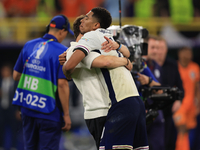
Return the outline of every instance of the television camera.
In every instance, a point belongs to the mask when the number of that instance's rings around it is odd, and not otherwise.
[[[120,28],[120,26],[114,25],[108,28],[108,29],[113,35],[114,39],[125,45],[126,45],[130,52],[130,56],[129,58],[130,60],[133,64],[133,68],[131,71],[134,80],[137,79],[137,72],[142,72],[145,66],[144,63],[143,55],[147,55],[148,45],[148,44],[144,42],[144,39],[147,38],[148,34],[148,30],[140,26],[129,25],[125,25]],[[156,118],[158,114],[158,110],[164,109],[166,107],[171,104],[176,100],[178,100],[182,99],[183,95],[181,91],[177,88],[173,87],[163,87],[159,86],[155,87],[150,87],[142,86],[141,91],[142,96],[144,100],[145,106],[145,107],[148,111],[146,114],[146,123],[149,124]],[[156,92],[160,90],[162,90],[162,94],[159,94]]]
[[[181,100],[183,97],[183,92],[181,91],[176,87],[169,87],[155,86],[153,87],[145,87],[141,89],[142,96],[145,104],[145,108],[148,110],[146,114],[146,123],[149,124],[158,116],[158,112],[156,111],[164,109],[166,107],[171,104],[176,100]],[[156,93],[160,90],[162,92],[158,93]]]
[[[143,59],[142,57],[143,55],[147,55],[147,52],[148,44],[144,42],[144,37],[145,39],[148,35],[148,30],[140,26],[129,25],[125,25],[120,28],[120,26],[114,25],[108,28],[108,29],[113,35],[114,39],[125,45],[126,45],[130,52],[130,56],[129,58],[130,60],[133,64],[133,72],[139,72],[143,70],[144,66],[142,63],[143,63]]]

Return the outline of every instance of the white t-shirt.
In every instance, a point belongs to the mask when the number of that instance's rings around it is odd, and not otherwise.
[[[91,119],[104,116],[107,116],[110,100],[108,95],[106,94],[109,92],[105,92],[105,90],[101,82],[103,79],[103,75],[99,75],[101,74],[101,72],[99,68],[91,68],[92,62],[95,58],[99,56],[100,54],[95,52],[91,52],[90,55],[86,56],[76,67],[72,75],[73,80],[82,95],[83,99],[84,113],[84,118],[87,119]],[[73,53],[74,47],[79,43],[75,42],[70,42],[71,46],[70,47],[67,51],[67,60],[70,58]],[[101,81],[99,78],[101,78],[102,77]]]
[[[77,49],[81,49],[87,56],[91,51],[96,50],[100,50],[99,52],[104,55],[112,55],[122,57],[124,56],[119,52],[115,51],[114,50],[109,52],[105,52],[100,49],[102,48],[101,44],[107,40],[103,37],[105,36],[109,38],[114,41],[114,40],[110,31],[108,30],[104,30],[106,29],[99,28],[99,29],[85,33],[83,37],[79,40],[78,45],[74,48]]]
[[[109,109],[109,102],[113,103],[118,102],[128,97],[135,96],[139,96],[138,91],[132,77],[131,73],[124,67],[120,67],[113,69],[107,69],[91,68],[92,61],[101,54],[106,55],[112,55],[122,57],[122,54],[114,50],[107,53],[101,50],[101,45],[105,40],[104,35],[110,38],[113,40],[112,36],[108,30],[102,29],[97,29],[97,30],[86,33],[79,41],[76,45],[74,44],[69,50],[70,54],[67,53],[67,58],[68,60],[75,49],[81,49],[87,56],[77,65],[75,70],[72,75],[72,77],[77,87],[83,95],[83,101],[85,109],[85,119],[89,119],[93,118],[100,117],[98,111],[101,112],[104,108]],[[106,113],[105,117],[108,114]]]

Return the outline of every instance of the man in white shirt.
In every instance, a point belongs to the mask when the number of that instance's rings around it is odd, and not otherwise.
[[[85,110],[84,114],[84,118],[86,122],[88,128],[90,132],[94,138],[96,142],[97,148],[99,148],[99,144],[101,135],[109,108],[110,99],[106,92],[105,92],[104,88],[101,84],[99,78],[99,74],[102,72],[97,68],[115,68],[121,66],[125,66],[128,68],[127,69],[131,70],[132,66],[132,65],[128,59],[124,57],[111,56],[107,55],[108,56],[101,55],[95,51],[93,51],[89,56],[84,58],[82,62],[81,62],[76,66],[75,71],[77,73],[73,73],[73,80],[81,93],[82,93],[83,97],[83,102]],[[81,23],[80,21],[85,16],[79,16],[74,22],[73,26],[74,30],[74,34],[77,42],[83,35],[79,33],[81,32],[80,31],[79,27]],[[71,46],[70,47],[67,51],[67,58],[71,58],[70,57],[73,53],[74,48],[79,43],[75,42],[70,42]],[[121,45],[121,48],[119,49],[119,53],[120,52],[128,58],[130,54],[127,48],[123,45]],[[63,65],[66,60],[66,53],[63,53],[63,54],[59,56],[59,60],[62,65]],[[116,49],[120,46],[117,42],[112,41],[109,39],[107,39],[115,50]],[[104,46],[102,47],[110,49],[110,47]],[[84,88],[87,87],[89,88]]]
[[[64,74],[68,77],[72,77],[75,83],[79,89],[83,89],[84,92],[82,92],[83,96],[93,95],[100,94],[103,98],[106,105],[111,102],[111,107],[108,112],[104,130],[101,141],[100,145],[100,149],[148,149],[148,145],[146,132],[145,111],[144,104],[140,98],[136,87],[132,77],[129,71],[124,67],[118,67],[114,69],[108,69],[98,66],[99,69],[95,68],[91,68],[91,64],[95,61],[95,54],[98,59],[97,54],[109,55],[121,57],[123,56],[117,51],[111,51],[107,53],[101,50],[102,43],[106,41],[104,37],[105,36],[112,40],[113,40],[112,35],[105,29],[110,26],[112,20],[108,11],[102,8],[93,8],[81,21],[80,31],[85,35],[80,39],[78,43],[72,51],[73,53],[70,58],[67,55],[67,60],[63,67]],[[88,67],[88,71],[94,69],[97,77],[99,78],[99,81],[91,84],[91,86],[88,86],[87,82],[89,79],[92,83],[92,77],[84,75],[79,71],[75,67],[81,63]],[[98,103],[91,101],[91,107],[98,107]],[[103,91],[98,90],[99,85]],[[108,102],[107,98],[108,96],[110,100]],[[86,57],[89,61],[85,61]],[[93,85],[94,89],[91,88]]]

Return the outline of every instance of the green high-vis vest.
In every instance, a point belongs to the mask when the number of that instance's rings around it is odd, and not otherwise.
[[[181,23],[189,23],[191,20],[192,22],[194,10],[193,9],[192,0],[169,0],[170,11],[171,17],[174,22]]]
[[[155,0],[137,0],[134,5],[135,15],[137,17],[142,18],[146,18],[153,17],[153,7],[155,3]]]

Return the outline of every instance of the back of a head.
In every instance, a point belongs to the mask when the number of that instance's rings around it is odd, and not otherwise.
[[[178,59],[181,65],[186,66],[188,65],[190,61],[192,61],[193,56],[193,52],[191,48],[189,47],[183,47],[179,49],[178,52]]]
[[[68,18],[64,15],[60,14],[62,15],[58,15],[52,18],[48,26],[47,27],[47,31],[48,33],[50,29],[51,30],[56,31],[61,30],[63,29],[67,31],[73,35],[75,34],[73,32],[70,28],[70,24]]]
[[[12,77],[12,71],[13,67],[11,63],[9,62],[5,62],[1,67],[0,71],[1,69],[1,75],[3,78],[6,77]]]
[[[185,53],[187,55],[192,55],[193,53],[192,48],[188,47],[181,47],[178,51],[178,55],[179,57],[180,53]]]
[[[74,22],[73,25],[74,36],[76,39],[81,32],[80,31],[80,27],[81,21],[85,16],[86,15],[82,15],[78,17],[77,17]]]
[[[107,29],[105,28],[107,28],[111,25],[112,21],[112,18],[110,12],[104,8],[100,7],[96,7],[91,10],[93,13],[93,17],[95,17],[98,21],[100,24],[101,28]]]
[[[185,51],[191,51],[193,50],[189,47],[181,47],[178,51],[178,52]]]

